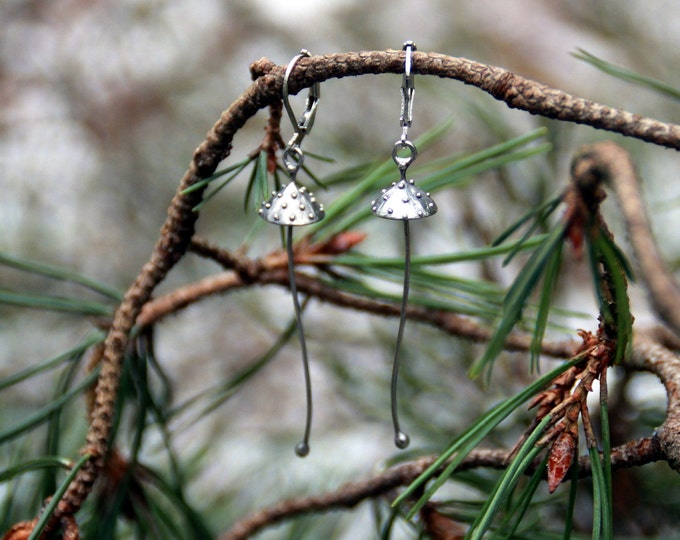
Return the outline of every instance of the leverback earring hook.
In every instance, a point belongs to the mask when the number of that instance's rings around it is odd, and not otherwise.
[[[297,62],[302,58],[311,56],[307,49],[302,49],[300,53],[293,58],[288,65],[284,75],[282,93],[284,106],[294,129],[294,134],[288,143],[287,147],[284,151],[282,158],[287,171],[294,179],[305,158],[299,148],[305,136],[310,133],[314,123],[316,112],[320,98],[320,85],[318,82],[314,83],[310,89],[306,102],[304,111],[298,120],[292,108],[289,98],[289,78]]]
[[[403,46],[405,53],[405,60],[404,71],[402,79],[401,96],[401,109],[400,120],[403,132],[401,139],[408,140],[408,129],[412,125],[414,93],[415,93],[414,77],[412,71],[412,52],[418,49],[413,41],[406,41]]]

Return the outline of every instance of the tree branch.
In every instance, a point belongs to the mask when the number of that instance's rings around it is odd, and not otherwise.
[[[332,492],[319,495],[287,500],[257,512],[238,521],[228,531],[221,535],[220,540],[243,540],[250,537],[265,528],[300,515],[352,508],[367,499],[372,499],[387,495],[396,488],[410,484],[437,460],[437,456],[428,456],[387,469],[373,478],[345,484]],[[612,449],[612,468],[617,469],[643,465],[661,459],[658,447],[651,439],[640,439]],[[461,463],[455,471],[460,471],[483,467],[497,469],[503,469],[507,466],[511,451],[492,449],[474,449]],[[589,456],[584,456],[579,461],[579,477],[585,477],[591,475],[591,466]],[[443,464],[442,470],[447,466]]]
[[[680,335],[680,289],[672,275],[663,262],[658,248],[653,236],[639,187],[639,181],[632,161],[628,152],[618,145],[609,141],[605,141],[583,147],[574,160],[574,168],[578,167],[584,175],[590,174],[606,182],[613,190],[617,196],[630,242],[633,248],[642,279],[647,289],[651,304],[659,316]]]
[[[662,146],[680,149],[680,126],[662,122],[586,100],[522,77],[501,68],[472,61],[440,54],[414,51],[412,57],[413,73],[452,79],[477,87],[510,107],[548,118],[582,124],[636,138]],[[302,58],[296,65],[296,69],[289,79],[289,90],[292,95],[315,84],[329,79],[368,74],[403,73],[404,52],[389,50],[384,52],[371,51],[334,54]],[[271,68],[270,75],[277,78],[273,86],[279,96],[284,67]],[[262,64],[271,66],[266,59],[261,59]]]
[[[136,324],[143,326],[154,324],[162,318],[214,294],[222,294],[233,290],[252,286],[275,285],[289,287],[286,259],[276,253],[256,260],[251,260],[218,248],[194,237],[192,250],[214,259],[226,268],[233,268],[235,271],[207,277],[199,281],[177,289],[146,304],[139,316]],[[316,277],[298,270],[295,275],[298,291],[337,306],[382,316],[399,317],[400,304],[378,301],[344,292],[325,284]],[[432,309],[415,305],[408,305],[405,315],[412,320],[429,324],[451,335],[463,337],[475,342],[486,342],[494,331],[470,319],[449,311]],[[543,342],[542,354],[558,358],[570,358],[577,347],[577,342],[570,340],[556,342]],[[523,334],[511,334],[506,341],[505,348],[509,351],[529,351],[531,344],[531,336]],[[304,261],[304,254],[300,258],[299,263]]]
[[[428,468],[438,457],[428,456],[393,467],[372,478],[346,484],[329,493],[284,501],[267,509],[262,510],[238,522],[227,532],[221,536],[219,540],[239,540],[247,538],[264,528],[301,514],[316,513],[353,507],[367,499],[380,497],[401,486],[408,485]],[[480,466],[504,468],[507,452],[500,450],[476,449],[460,464],[458,471]]]
[[[680,413],[680,358],[673,352],[658,344],[642,338],[637,340],[630,359],[627,364],[631,368],[649,371],[658,376],[665,388],[667,396],[667,409],[665,422],[656,430],[654,436],[658,441],[660,451],[667,462],[676,472],[680,472]]]

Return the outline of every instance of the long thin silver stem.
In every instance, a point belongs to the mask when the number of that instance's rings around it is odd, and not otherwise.
[[[391,383],[391,405],[395,439],[395,444],[398,448],[403,449],[409,445],[410,439],[408,435],[400,430],[398,417],[397,394],[397,389],[399,366],[399,357],[406,319],[406,311],[409,293],[410,273],[410,232],[408,219],[404,219],[405,251],[404,285],[403,290],[399,326],[395,351]]]
[[[302,355],[306,394],[307,410],[304,436],[301,442],[296,445],[295,452],[299,457],[305,457],[310,452],[309,442],[312,419],[312,397],[311,380],[305,339],[301,313],[301,309],[298,298],[294,269],[293,234],[293,227],[288,225],[287,230],[286,244],[288,259],[288,268],[290,289],[292,294],[300,344]]]

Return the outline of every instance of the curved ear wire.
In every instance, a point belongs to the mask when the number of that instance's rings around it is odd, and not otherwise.
[[[413,41],[406,41],[403,47],[405,54],[405,66],[402,84],[401,116],[402,135],[393,148],[392,157],[400,171],[401,177],[398,182],[393,182],[391,187],[383,189],[381,195],[371,202],[371,210],[374,215],[386,219],[403,220],[404,226],[405,248],[404,282],[399,325],[395,350],[391,382],[391,408],[394,430],[395,445],[402,449],[407,447],[410,442],[409,436],[401,431],[398,418],[397,391],[400,350],[405,326],[410,278],[410,230],[409,221],[428,217],[436,213],[437,207],[430,195],[416,187],[413,179],[406,180],[406,171],[417,155],[416,147],[408,138],[408,130],[412,122],[413,98],[415,89],[412,72],[412,51],[417,50]]]
[[[317,82],[311,87],[306,101],[305,110],[298,121],[297,121],[289,100],[289,93],[288,82],[293,69],[299,59],[310,56],[309,50],[302,49],[300,53],[293,58],[288,65],[284,75],[282,90],[283,103],[291,123],[294,127],[294,133],[293,138],[288,142],[288,147],[296,146],[300,146],[305,135],[309,133],[313,126],[317,108],[320,98],[320,84]]]
[[[292,235],[293,227],[288,225],[286,242],[287,246],[289,280],[294,307],[302,356],[307,410],[306,414],[305,429],[303,438],[295,447],[295,453],[300,457],[305,457],[310,452],[309,442],[311,430],[312,416],[312,398],[311,379],[306,344],[302,322],[301,309],[297,293],[297,289],[295,280],[294,265],[293,240]]]
[[[303,139],[311,131],[320,97],[319,84],[315,84],[310,90],[305,110],[299,121],[295,117],[288,98],[288,81],[296,62],[303,57],[309,56],[309,52],[304,49],[291,60],[285,72],[282,92],[284,105],[294,128],[294,133],[282,155],[283,164],[291,179],[288,185],[279,191],[273,191],[270,198],[262,203],[258,214],[269,223],[287,226],[286,247],[288,259],[288,272],[295,313],[302,356],[305,383],[307,410],[304,437],[295,447],[295,453],[300,457],[306,456],[310,449],[309,445],[312,417],[312,395],[310,371],[301,313],[295,280],[293,238],[293,227],[311,224],[324,218],[323,206],[317,202],[313,194],[296,183],[296,176],[305,159],[300,145]]]

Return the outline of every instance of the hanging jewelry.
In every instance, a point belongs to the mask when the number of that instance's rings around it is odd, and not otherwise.
[[[309,442],[312,418],[312,395],[309,365],[300,307],[295,280],[293,242],[293,227],[307,225],[317,222],[324,217],[323,206],[317,202],[312,193],[296,183],[296,176],[304,161],[304,155],[300,146],[304,137],[311,131],[320,97],[320,90],[318,82],[312,86],[307,98],[305,110],[298,121],[289,102],[288,82],[291,72],[299,59],[310,56],[309,52],[303,49],[288,65],[284,75],[282,92],[284,105],[294,129],[294,133],[282,155],[283,166],[290,177],[290,182],[280,191],[273,191],[269,200],[262,203],[259,214],[265,221],[286,227],[286,245],[288,260],[288,270],[290,287],[292,295],[302,355],[305,383],[307,410],[304,436],[301,442],[296,445],[295,452],[299,457],[304,457],[310,452]]]
[[[406,318],[406,310],[409,292],[410,270],[410,238],[409,221],[428,217],[436,213],[437,207],[430,195],[416,187],[413,179],[406,179],[406,171],[417,156],[416,146],[408,139],[408,129],[412,123],[413,99],[415,90],[412,69],[412,52],[416,50],[415,42],[408,41],[402,46],[405,53],[405,64],[401,90],[401,113],[400,118],[403,133],[400,138],[393,146],[392,157],[399,169],[401,177],[398,182],[393,182],[391,187],[382,190],[381,195],[371,202],[371,212],[380,218],[403,220],[404,227],[405,247],[404,283],[399,325],[394,357],[391,384],[391,406],[395,440],[395,445],[402,449],[407,447],[410,442],[409,436],[400,429],[398,417],[397,398],[397,388],[399,365],[399,356]]]

